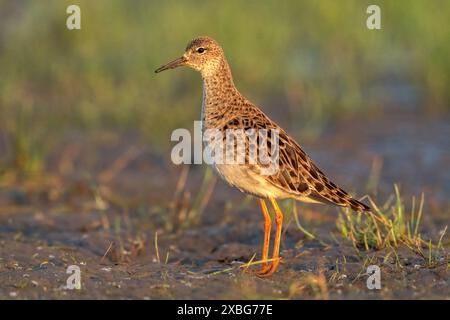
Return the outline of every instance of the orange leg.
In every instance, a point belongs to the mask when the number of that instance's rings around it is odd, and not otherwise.
[[[271,218],[267,207],[264,199],[260,197],[260,202],[261,206],[264,216],[264,242],[262,255],[262,259],[263,263],[262,262],[261,268],[257,275],[264,274],[270,269],[270,266],[267,261],[269,258],[270,233],[271,229]]]
[[[267,271],[262,274],[257,274],[262,277],[266,277],[272,275],[276,270],[279,264],[280,260],[279,254],[280,248],[281,235],[283,218],[283,214],[276,201],[275,198],[269,197],[271,198],[269,198],[275,210],[276,216],[275,218],[276,226],[275,241],[273,251],[272,263],[270,269],[266,270]]]

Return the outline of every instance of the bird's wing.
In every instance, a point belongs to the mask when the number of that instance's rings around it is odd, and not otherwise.
[[[358,212],[371,210],[368,206],[353,198],[344,190],[331,181],[317,166],[307,154],[302,149],[298,143],[292,138],[279,126],[260,111],[257,115],[252,117],[251,122],[252,127],[278,130],[279,148],[279,170],[274,174],[267,177],[268,181],[280,188],[287,191],[295,197],[307,197],[315,201],[326,203],[330,203],[341,206],[349,207]]]

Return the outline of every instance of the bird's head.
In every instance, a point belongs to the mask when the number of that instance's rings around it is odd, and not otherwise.
[[[212,38],[204,36],[205,37],[199,37],[189,42],[184,53],[181,57],[166,64],[154,71],[158,73],[165,70],[176,68],[180,66],[188,66],[200,72],[204,76],[212,75],[219,70],[221,64],[224,59],[224,54],[222,49],[218,43]]]

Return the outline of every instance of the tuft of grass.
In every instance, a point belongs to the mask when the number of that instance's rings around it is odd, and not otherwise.
[[[208,167],[205,171],[202,183],[198,193],[193,203],[191,208],[187,214],[186,219],[182,222],[182,227],[189,227],[193,223],[199,223],[206,207],[211,197],[217,181],[217,176],[213,173],[211,168]]]
[[[33,173],[37,173],[41,172],[45,164],[45,156],[47,151],[45,146],[42,142],[42,131],[33,127],[32,118],[34,117],[30,111],[22,110],[27,108],[23,108],[15,114],[15,119],[9,123],[5,124],[6,132],[5,137],[9,147],[4,160],[5,166],[10,168],[16,173],[20,175],[27,175]]]
[[[159,264],[163,264],[167,265],[168,264],[170,252],[168,251],[167,251],[164,262],[161,260],[160,256],[160,252],[158,242],[158,233],[156,230],[154,238],[154,244],[156,256],[156,262]]]
[[[217,181],[217,176],[213,173],[211,168],[206,168],[203,176],[203,180],[199,189],[194,198],[186,188],[186,184],[189,172],[189,166],[184,166],[180,174],[176,187],[173,198],[169,205],[170,214],[165,222],[165,229],[169,231],[179,228],[188,228],[200,222],[204,211],[210,200]]]
[[[427,261],[429,265],[433,265],[434,258],[439,256],[444,249],[442,243],[442,239],[447,229],[444,229],[437,244],[433,245],[431,239],[425,241],[419,231],[421,220],[423,216],[424,196],[422,192],[418,205],[415,197],[412,198],[411,208],[409,212],[405,212],[405,207],[398,186],[394,185],[395,194],[380,208],[370,197],[368,197],[374,212],[353,214],[347,209],[342,209],[337,221],[337,228],[344,237],[350,240],[357,251],[364,248],[367,252],[372,249],[379,250],[386,248],[392,249],[396,259],[396,263],[401,265],[395,249],[401,245],[404,245]],[[426,255],[424,249],[428,251]]]
[[[156,257],[158,264],[161,264],[160,254],[159,254],[158,237],[158,233],[156,230],[155,234],[154,241],[156,256]]]
[[[327,247],[329,245],[318,238],[315,234],[308,230],[301,224],[296,200],[292,199],[288,200],[282,202],[283,211],[285,214],[285,220],[287,221],[287,225],[284,229],[284,234],[288,229],[288,227],[292,220],[294,220],[296,226],[308,239],[318,241],[323,247]]]

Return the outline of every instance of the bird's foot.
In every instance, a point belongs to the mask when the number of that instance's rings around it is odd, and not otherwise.
[[[271,276],[277,269],[280,262],[281,258],[276,258],[278,259],[273,260],[271,265],[266,264],[265,266],[262,266],[261,270],[255,273],[257,277],[263,278]]]
[[[271,267],[271,264],[267,263],[264,263],[261,267],[259,271],[255,271],[254,274],[259,277],[260,277],[270,271]]]
[[[261,265],[260,269],[258,270],[251,269],[247,267],[244,270],[244,272],[249,273],[253,275],[255,275],[259,277],[260,274],[263,274],[267,272],[271,269],[271,264],[268,262],[262,262]]]

